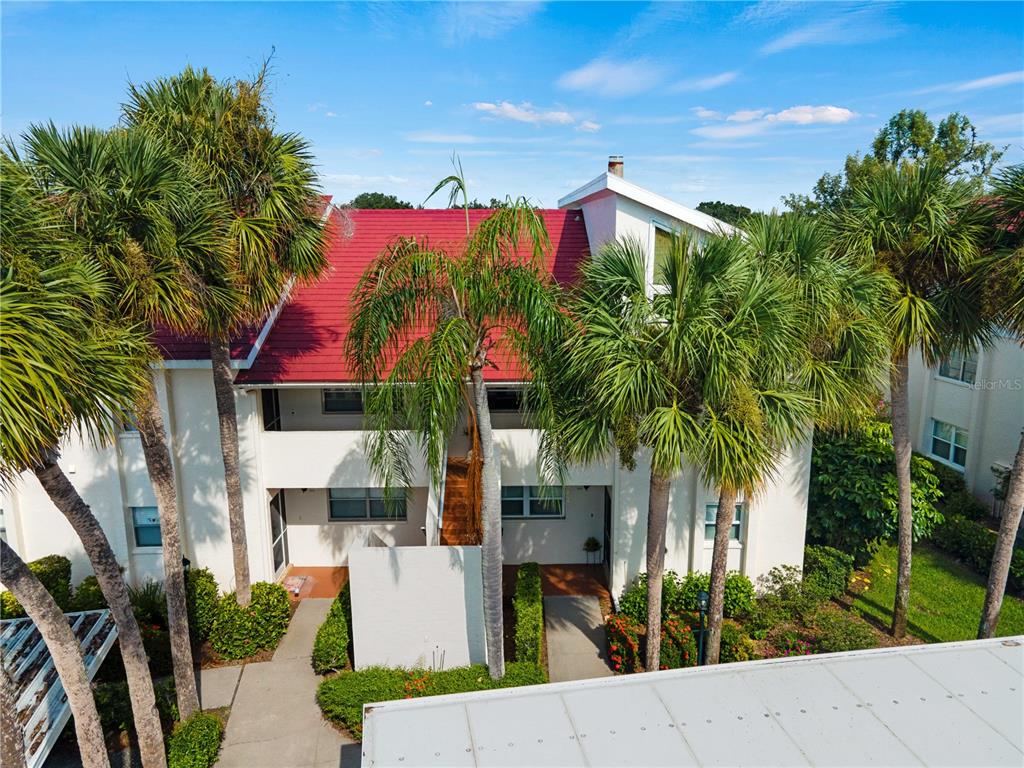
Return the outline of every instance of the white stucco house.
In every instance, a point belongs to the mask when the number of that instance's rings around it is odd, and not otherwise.
[[[433,243],[457,242],[465,229],[462,210],[330,210],[325,225],[329,231],[329,271],[317,284],[296,287],[262,326],[240,336],[233,345],[241,464],[250,566],[254,581],[278,579],[288,566],[344,566],[354,550],[369,546],[431,546],[442,542],[444,494],[421,466],[399,517],[388,519],[364,452],[360,392],[342,351],[349,320],[349,296],[364,267],[397,235],[427,236]],[[585,563],[587,538],[598,539],[610,591],[616,596],[644,566],[649,463],[641,456],[635,471],[624,471],[611,456],[596,465],[573,468],[556,498],[539,499],[537,466],[538,434],[524,427],[517,407],[517,389],[523,384],[513,362],[487,372],[501,472],[505,562]],[[209,567],[225,590],[233,587],[225,492],[208,347],[200,340],[160,338],[164,361],[154,371],[176,467],[184,553],[196,567]],[[546,263],[557,281],[572,282],[579,264],[609,239],[632,234],[649,244],[652,274],[658,243],[668,232],[685,230],[698,237],[732,229],[722,222],[639,187],[623,178],[621,158],[613,158],[606,171],[543,212],[552,244]],[[70,438],[62,449],[61,465],[102,523],[130,579],[137,583],[162,573],[159,523],[137,433],[126,431],[113,444],[100,450]],[[731,534],[729,566],[755,578],[778,564],[802,564],[810,458],[809,443],[783,458],[774,481],[754,498],[740,500]],[[90,573],[88,563],[70,526],[52,506],[35,478],[27,475],[0,497],[7,538],[26,560],[57,552],[73,559],[75,581]],[[718,491],[704,486],[691,468],[672,482],[666,567],[682,572],[709,570]],[[449,450],[454,457],[465,448],[455,434]]]

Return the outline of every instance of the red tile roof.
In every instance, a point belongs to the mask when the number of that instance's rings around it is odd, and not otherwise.
[[[315,284],[297,286],[273,327],[250,369],[241,371],[235,382],[240,384],[352,382],[356,380],[344,354],[344,343],[350,321],[350,296],[364,270],[389,242],[400,236],[426,237],[433,246],[457,248],[465,236],[465,219],[463,210],[335,210],[329,219],[328,273]],[[588,253],[588,240],[582,212],[577,210],[543,210],[543,216],[551,242],[545,265],[559,283],[567,283],[574,279],[579,265]],[[485,372],[491,381],[518,381],[524,375],[514,361],[505,360]],[[489,211],[470,211],[471,227],[488,215]]]

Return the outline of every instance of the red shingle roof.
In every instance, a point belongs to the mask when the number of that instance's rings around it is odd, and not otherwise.
[[[353,382],[355,378],[344,355],[344,343],[350,320],[350,296],[364,270],[389,242],[400,236],[426,237],[433,246],[457,248],[465,236],[465,219],[463,210],[334,210],[329,220],[328,273],[315,284],[296,287],[261,348],[251,369],[241,371],[235,382],[240,384]],[[582,212],[577,210],[543,210],[542,214],[552,244],[545,263],[558,283],[567,283],[574,279],[579,265],[588,253],[588,240]],[[486,378],[495,381],[520,381],[523,375],[514,362],[499,362],[497,368],[488,368]],[[488,215],[489,211],[470,211],[472,226]]]

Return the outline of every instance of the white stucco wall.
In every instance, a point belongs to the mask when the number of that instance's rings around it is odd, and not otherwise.
[[[594,537],[600,542],[603,538],[604,502],[605,486],[592,485],[588,487],[578,486],[566,486],[564,490],[564,517],[555,519],[538,518],[517,520],[507,518],[502,520],[502,541],[504,562],[511,564],[534,561],[543,564],[587,563],[587,555],[582,546],[588,537]]]
[[[350,557],[350,569],[355,665],[358,670],[374,665],[439,668],[443,661],[444,668],[487,663],[483,620],[481,560],[479,547],[438,547],[369,548],[353,551]]]

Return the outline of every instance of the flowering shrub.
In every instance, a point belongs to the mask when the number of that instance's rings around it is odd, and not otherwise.
[[[641,624],[625,614],[613,614],[608,617],[606,624],[606,629],[610,661],[613,669],[617,673],[628,673],[643,670],[640,648],[640,635],[643,628]]]
[[[794,633],[786,633],[782,638],[777,650],[779,651],[778,655],[782,657],[803,656],[816,654],[816,652],[812,644]]]
[[[670,616],[663,621],[660,651],[660,669],[673,669],[697,665],[697,646],[691,627],[681,616]]]

